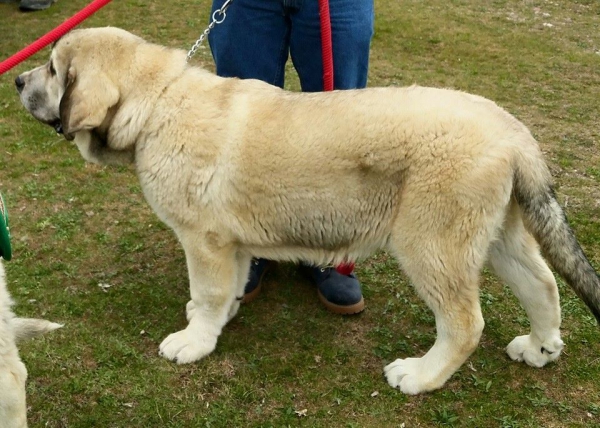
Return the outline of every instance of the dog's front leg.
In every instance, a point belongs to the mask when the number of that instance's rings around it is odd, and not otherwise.
[[[237,287],[235,294],[235,298],[232,303],[228,312],[227,322],[234,318],[238,311],[241,303],[244,299],[246,283],[248,283],[250,271],[250,265],[252,261],[251,256],[245,253],[238,253],[237,257],[238,267],[238,274],[236,279]],[[186,315],[188,322],[192,319],[196,310],[196,306],[193,300],[190,300],[186,306]]]
[[[211,353],[215,348],[217,339],[228,319],[230,309],[234,301],[237,287],[238,265],[239,263],[234,245],[221,245],[214,239],[206,239],[200,234],[188,232],[179,236],[185,251],[189,274],[190,292],[194,310],[188,311],[189,323],[185,329],[170,335],[160,344],[160,354],[166,358],[181,364],[195,361]]]

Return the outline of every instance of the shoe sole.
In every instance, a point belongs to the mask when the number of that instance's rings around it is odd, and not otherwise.
[[[31,6],[26,7],[22,6],[19,7],[20,11],[25,12],[29,12],[45,10],[51,7],[50,6],[50,5],[46,6]]]
[[[260,279],[261,283],[251,292],[246,294],[244,294],[242,301],[243,305],[251,302],[257,297],[261,290],[262,286],[262,277],[265,275],[263,274]]]
[[[21,0],[19,8],[20,10],[25,12],[30,11],[36,11],[48,9],[56,0],[35,1],[29,0]]]
[[[332,303],[325,298],[319,290],[317,290],[318,296],[321,301],[328,311],[340,315],[352,315],[357,314],[363,311],[365,306],[364,302],[364,298],[362,296],[360,301],[352,305],[339,305]]]

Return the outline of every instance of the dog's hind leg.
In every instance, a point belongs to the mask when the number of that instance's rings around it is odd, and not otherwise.
[[[513,203],[507,215],[504,229],[497,240],[491,245],[489,263],[498,276],[509,285],[525,309],[531,324],[531,334],[517,337],[507,346],[507,353],[514,361],[525,361],[529,366],[542,367],[547,363],[556,359],[560,355],[563,345],[559,330],[561,320],[558,290],[555,279],[550,269],[542,257],[538,246],[533,237],[526,231],[517,205]]]
[[[398,249],[400,261],[418,293],[433,311],[435,316],[437,332],[437,338],[432,348],[421,358],[398,359],[385,367],[384,371],[389,384],[393,387],[398,387],[406,394],[416,394],[440,388],[446,381],[465,361],[475,349],[478,344],[484,325],[479,302],[478,285],[479,275],[484,259],[473,264],[472,256],[466,247],[461,248],[457,242],[443,242],[439,237],[419,235],[413,242],[407,242],[403,249]]]
[[[166,358],[181,363],[187,363],[195,361],[211,353],[215,348],[218,336],[229,319],[230,310],[234,302],[238,286],[239,261],[236,248],[230,244],[220,242],[218,237],[204,235],[196,233],[190,232],[178,235],[185,251],[189,274],[191,300],[192,304],[188,303],[189,324],[185,329],[170,335],[160,344],[160,354]]]

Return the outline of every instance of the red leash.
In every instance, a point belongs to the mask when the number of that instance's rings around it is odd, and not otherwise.
[[[327,0],[319,0],[319,9],[321,33],[321,44],[323,68],[323,83],[324,91],[332,91],[334,87],[333,57],[332,46],[331,19],[330,20],[329,1]]]
[[[332,49],[332,38],[331,23],[329,7],[329,0],[319,0],[319,9],[321,32],[321,43],[323,70],[323,91],[330,91],[334,90],[333,52]],[[341,275],[349,275],[354,271],[355,264],[351,262],[346,262],[337,266],[336,269]]]
[[[0,75],[1,75],[51,43],[57,40],[112,0],[94,0],[93,2],[51,31],[37,40],[33,43],[2,62],[0,64]]]

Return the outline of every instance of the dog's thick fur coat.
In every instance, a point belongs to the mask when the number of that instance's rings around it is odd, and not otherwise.
[[[15,317],[11,309],[12,301],[6,287],[5,273],[3,265],[0,260],[0,428],[27,428],[26,415],[26,385],[27,371],[25,366],[20,359],[17,347],[17,342],[30,338],[61,327],[62,325],[39,319],[27,319]]]
[[[252,257],[334,263],[364,257],[382,247],[396,256],[415,288],[435,314],[438,339],[423,357],[398,359],[384,368],[389,384],[411,395],[441,387],[476,348],[484,325],[477,293],[480,273],[486,262],[513,288],[531,320],[531,333],[514,339],[506,349],[511,358],[539,367],[557,358],[561,351],[559,297],[556,282],[538,247],[599,318],[600,314],[600,281],[577,243],[553,194],[550,175],[537,143],[524,125],[488,99],[456,91],[419,87],[371,89],[308,94],[290,93],[258,81],[222,78],[186,63],[185,52],[157,46],[116,28],[75,30],[56,43],[49,63],[20,76],[17,83],[24,106],[39,120],[63,129],[67,139],[73,139],[86,161],[101,163],[134,162],[144,195],[158,216],[175,231],[186,252],[192,300],[187,304],[188,327],[167,337],[160,345],[161,355],[183,364],[211,354],[224,325],[237,313]]]

